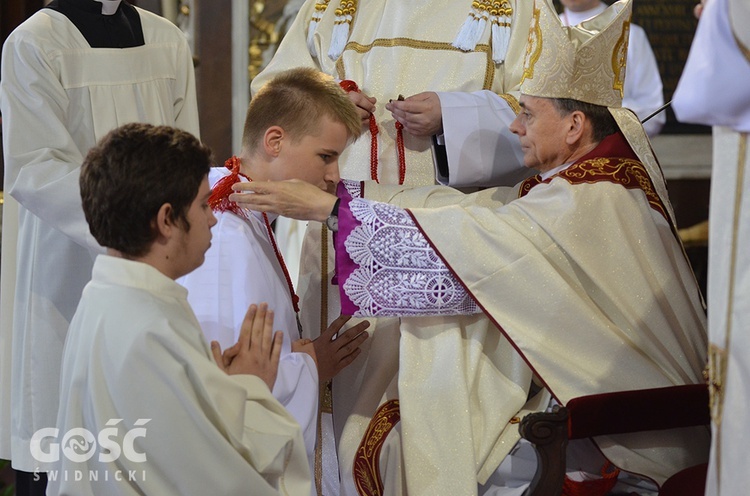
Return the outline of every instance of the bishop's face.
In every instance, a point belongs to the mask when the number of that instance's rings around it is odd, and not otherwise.
[[[551,99],[522,95],[519,101],[522,110],[508,128],[519,137],[524,157],[524,166],[543,172],[550,170],[567,162],[570,158],[571,150],[566,141],[566,133],[569,128],[569,122],[570,116],[561,116]]]

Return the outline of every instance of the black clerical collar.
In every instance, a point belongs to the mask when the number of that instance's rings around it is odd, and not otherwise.
[[[110,15],[101,14],[102,3],[91,0],[54,0],[45,7],[58,11],[67,17],[76,27],[86,39],[92,48],[127,48],[141,46],[145,44],[141,20],[135,8],[123,0],[114,14]]]

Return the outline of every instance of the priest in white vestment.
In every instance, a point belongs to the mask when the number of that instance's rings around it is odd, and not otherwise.
[[[750,483],[744,455],[750,436],[746,412],[750,394],[750,374],[747,369],[750,344],[750,264],[747,257],[750,252],[750,147],[747,142],[750,131],[750,89],[747,84],[750,74],[750,5],[746,1],[726,0],[712,0],[705,3],[686,65],[674,95],[673,105],[677,118],[681,121],[713,126],[713,160],[709,225],[709,265],[708,282],[710,387],[711,394],[713,437],[706,496],[728,496],[745,494]]]
[[[550,395],[560,404],[587,394],[701,383],[706,353],[705,313],[699,290],[679,241],[664,181],[644,129],[633,112],[621,108],[630,4],[621,0],[597,17],[578,26],[564,27],[547,0],[536,1],[522,85],[521,112],[510,127],[520,138],[525,164],[542,173],[511,188],[492,188],[468,195],[447,187],[410,188],[346,182],[339,186],[338,199],[295,184],[242,184],[234,188],[255,193],[232,196],[249,207],[322,221],[337,204],[336,269],[344,314],[401,316],[398,375],[388,384],[387,363],[366,372],[382,374],[387,385],[380,400],[362,398],[344,430],[361,433],[358,440],[344,438],[338,453],[352,455],[350,474],[342,473],[346,494],[520,494],[524,489],[513,477],[518,420],[529,411],[544,409]],[[676,471],[707,460],[708,430],[698,428],[683,431],[596,438],[597,447],[616,468],[659,484]]]
[[[170,127],[130,123],[111,132],[88,154],[80,173],[83,208],[93,236],[107,251],[95,260],[92,279],[85,287],[65,344],[60,385],[60,405],[56,429],[43,435],[54,443],[31,446],[35,456],[51,460],[48,494],[82,496],[196,494],[310,495],[310,475],[299,425],[272,395],[284,333],[276,331],[272,314],[265,304],[248,308],[237,346],[223,355],[217,343],[208,344],[187,300],[187,290],[174,280],[199,267],[211,242],[211,228],[217,222],[207,202],[211,192],[207,179],[212,152],[189,133]]]
[[[85,283],[90,279],[95,255],[103,251],[89,233],[81,208],[78,180],[79,168],[87,151],[112,128],[134,121],[177,126],[197,136],[199,131],[192,56],[182,31],[161,17],[118,0],[56,0],[40,10],[13,31],[3,45],[0,104],[2,114],[5,164],[0,344],[0,458],[11,459],[14,468],[23,472],[46,471],[49,465],[33,458],[29,442],[39,429],[54,427],[58,401],[59,373],[65,336]]]

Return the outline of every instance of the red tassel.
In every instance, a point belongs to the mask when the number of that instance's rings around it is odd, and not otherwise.
[[[243,218],[247,218],[244,210],[235,202],[229,200],[229,195],[233,193],[232,185],[236,183],[240,182],[240,176],[247,177],[239,171],[241,162],[238,157],[234,156],[225,161],[225,167],[231,171],[231,174],[220,179],[213,187],[208,203],[214,212],[224,212],[229,211]]]

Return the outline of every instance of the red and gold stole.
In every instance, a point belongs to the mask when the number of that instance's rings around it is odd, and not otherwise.
[[[531,177],[523,182],[519,191],[519,198],[523,197],[539,184],[548,183],[554,178],[558,177],[564,179],[573,185],[578,184],[591,184],[599,182],[608,182],[619,184],[628,189],[641,189],[645,194],[651,207],[662,215],[669,223],[669,218],[665,207],[658,195],[647,171],[627,142],[621,131],[607,137],[593,150],[566,169],[544,180],[538,175]]]

